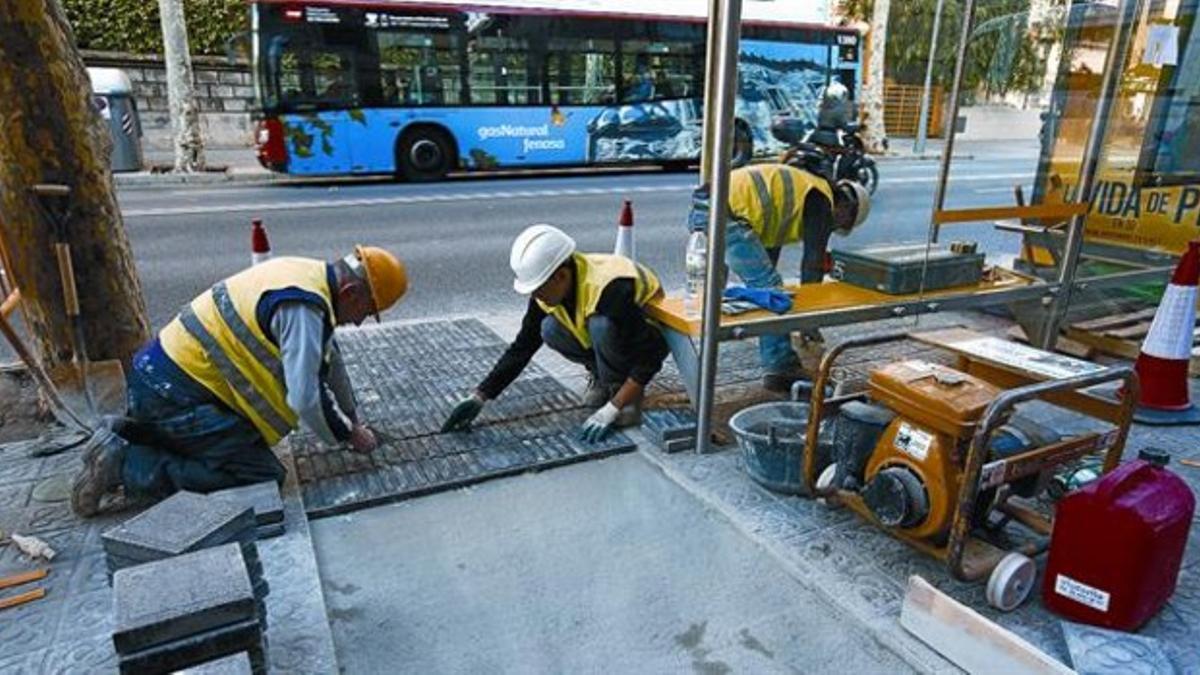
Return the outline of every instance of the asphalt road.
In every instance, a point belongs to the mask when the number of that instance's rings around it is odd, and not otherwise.
[[[342,255],[358,242],[383,246],[396,252],[409,267],[410,293],[386,318],[425,318],[450,315],[520,312],[525,301],[512,291],[508,257],[511,240],[529,223],[548,222],[564,228],[585,251],[611,251],[621,199],[633,200],[638,258],[658,271],[669,291],[682,288],[686,208],[696,174],[644,170],[618,173],[524,176],[518,177],[472,176],[434,184],[410,184],[376,181],[314,185],[124,188],[119,195],[153,324],[160,327],[185,303],[209,285],[249,264],[249,220],[259,216],[266,222],[275,254],[332,258]],[[880,164],[881,181],[868,222],[849,238],[835,238],[834,246],[853,247],[882,242],[926,241],[938,162],[892,159]],[[948,207],[1012,204],[1012,185],[1032,183],[1036,167],[1035,151],[992,146],[988,151],[953,163]],[[1016,254],[1018,237],[975,224],[951,226],[942,239],[974,238],[991,257]],[[784,253],[784,276],[798,276],[800,254],[798,247]]]

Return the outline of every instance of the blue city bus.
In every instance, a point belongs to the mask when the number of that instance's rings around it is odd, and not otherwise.
[[[392,174],[411,181],[437,180],[451,171],[656,163],[683,166],[698,159],[701,147],[706,28],[703,16],[654,16],[643,13],[469,4],[443,1],[325,0],[310,2],[258,0],[251,3],[252,50],[260,117],[256,137],[260,162],[271,170],[304,176]],[[856,93],[860,79],[860,37],[855,30],[822,25],[746,21],[742,29],[735,163],[782,150],[769,128],[782,116],[815,125],[817,102],[822,89],[835,79]]]

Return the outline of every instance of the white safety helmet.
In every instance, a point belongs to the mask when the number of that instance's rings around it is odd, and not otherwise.
[[[576,244],[574,240],[556,227],[546,224],[536,224],[525,229],[514,241],[510,256],[510,264],[515,276],[514,289],[521,294],[531,294],[547,280],[576,250]]]
[[[838,234],[848,235],[866,220],[870,211],[871,201],[870,194],[865,187],[854,181],[844,179],[837,182],[835,189],[853,201],[855,205],[855,216],[853,224],[848,228],[839,229]]]
[[[837,101],[845,99],[848,95],[848,88],[839,81],[835,79],[828,84],[824,91],[824,98]]]

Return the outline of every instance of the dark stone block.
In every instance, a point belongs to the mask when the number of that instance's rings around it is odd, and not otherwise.
[[[244,651],[232,655],[223,657],[178,671],[177,675],[252,675],[251,661],[248,653]]]
[[[131,675],[144,675],[150,673],[168,673],[207,662],[219,657],[245,652],[250,660],[252,672],[265,672],[265,649],[261,625],[255,619],[229,625],[134,653],[121,656],[120,673]]]
[[[103,533],[102,538],[105,550],[108,554],[131,560],[155,560],[237,540],[254,541],[254,512],[252,508],[214,500],[202,495],[186,492],[178,492],[135,517]]]
[[[244,559],[238,546],[230,544],[119,570],[114,576],[114,599],[116,622],[113,642],[119,654],[129,654],[224,626],[255,618],[255,597]]]
[[[239,506],[248,506],[254,509],[256,523],[260,526],[273,523],[281,523],[284,519],[283,504],[277,484],[271,481],[267,481],[249,485],[223,490],[209,494],[209,498],[229,502]]]

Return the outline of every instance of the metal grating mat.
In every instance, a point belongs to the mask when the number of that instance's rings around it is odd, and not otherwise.
[[[507,345],[504,340],[476,319],[465,319],[368,328],[339,334],[338,340],[357,394],[364,419],[389,437],[374,454],[364,455],[326,447],[309,433],[297,433],[291,441],[306,511],[310,517],[322,517],[455,488],[498,477],[567,464],[635,449],[635,443],[620,432],[595,445],[576,440],[577,428],[590,413],[581,408],[579,398],[533,362],[499,399],[489,403],[470,433],[438,434],[440,426],[457,401],[483,379]]]

